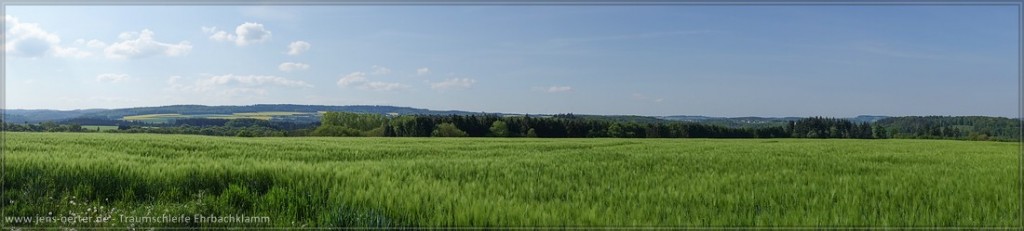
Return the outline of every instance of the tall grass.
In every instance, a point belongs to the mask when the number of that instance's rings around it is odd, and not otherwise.
[[[896,226],[900,227],[1017,226],[1021,223],[1018,169],[1019,144],[1011,143],[921,140],[685,139],[630,139],[370,138],[244,138],[141,134],[6,133],[3,211],[6,216],[102,214],[113,217],[111,222],[67,225],[113,227],[184,226],[188,227],[233,226],[297,227],[492,226],[571,227],[595,226],[778,227]],[[121,215],[163,214],[269,216],[272,223],[122,223],[116,218]],[[58,226],[62,224],[8,224],[19,226]]]

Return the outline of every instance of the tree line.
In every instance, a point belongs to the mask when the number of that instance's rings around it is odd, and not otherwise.
[[[892,138],[942,139],[979,140],[1014,141],[1020,140],[1021,120],[1008,118],[977,116],[907,116],[905,117],[893,117],[880,120],[875,122],[876,126],[883,127]]]
[[[825,117],[809,117],[774,126],[737,128],[720,125],[695,122],[610,119],[591,116],[579,116],[572,114],[561,114],[550,116],[514,116],[491,114],[467,115],[411,115],[391,116],[374,113],[328,112],[320,117],[320,122],[302,123],[253,119],[217,119],[195,118],[177,119],[167,123],[150,123],[94,118],[77,118],[59,122],[27,123],[1,123],[5,131],[72,132],[95,132],[96,130],[83,129],[79,124],[119,126],[116,130],[107,130],[103,132],[131,133],[193,134],[198,135],[255,137],[276,136],[358,136],[381,137],[530,137],[553,138],[595,138],[599,137],[620,138],[844,138],[867,139],[902,138],[979,140],[1015,141],[1020,139],[1020,121],[1015,119],[977,116],[948,117],[938,116],[914,117],[892,117],[872,123]]]
[[[817,117],[807,118],[792,122],[787,126],[756,128],[731,128],[723,126],[684,122],[667,121],[653,123],[625,122],[578,117],[572,114],[562,114],[545,117],[529,116],[467,115],[407,115],[391,117],[377,114],[363,114],[343,112],[329,112],[324,114],[320,126],[311,134],[317,136],[372,136],[395,137],[516,137],[569,138],[590,138],[599,137],[622,138],[787,138],[791,137],[808,138],[886,138],[875,134],[868,123],[856,124],[847,120]]]

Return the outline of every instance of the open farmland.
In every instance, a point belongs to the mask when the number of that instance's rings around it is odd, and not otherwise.
[[[419,138],[242,138],[144,134],[24,133],[6,133],[3,211],[8,217],[48,215],[110,217],[106,222],[80,223],[73,226],[132,227],[165,226],[361,226],[531,226],[535,227],[630,226],[742,227],[747,226],[1016,226],[1021,222],[1018,165],[1020,156],[1018,143],[921,140],[720,139],[603,139]],[[122,215],[142,216],[151,214],[188,215],[196,214],[266,216],[270,223],[130,223],[117,219]],[[53,223],[28,224],[3,221],[14,226],[61,226]]]

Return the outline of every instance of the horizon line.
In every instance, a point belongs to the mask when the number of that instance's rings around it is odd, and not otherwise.
[[[935,114],[921,115],[895,115],[873,114],[860,114],[852,116],[837,116],[815,115],[800,116],[796,115],[776,116],[755,115],[735,116],[720,116],[705,114],[682,114],[658,115],[618,114],[579,113],[573,112],[545,113],[499,112],[476,111],[457,109],[434,109],[423,107],[388,105],[355,104],[345,105],[311,104],[277,103],[263,103],[259,104],[212,105],[196,104],[172,104],[156,106],[142,106],[111,108],[88,108],[66,109],[40,108],[4,108],[0,107],[0,111],[15,110],[38,110],[61,111],[65,112],[72,111],[97,110],[113,110],[139,108],[149,108],[175,106],[193,106],[216,107],[243,107],[265,105],[317,106],[339,107],[360,106],[387,107],[407,108],[442,112],[447,111],[467,112],[471,113],[492,114],[531,115],[554,115],[565,114],[584,115],[607,116],[629,116],[652,117],[658,118],[663,117],[686,116],[697,117],[720,118],[743,118],[747,117],[762,118],[787,118],[791,117],[802,118],[816,117],[837,118],[854,118],[864,116],[897,117],[919,116],[923,117],[930,116],[942,116],[946,117],[967,116],[975,116],[998,117],[1016,119],[1024,119],[1024,117],[1018,117],[994,115],[982,115],[978,114],[970,115],[954,115],[950,114],[942,115]]]

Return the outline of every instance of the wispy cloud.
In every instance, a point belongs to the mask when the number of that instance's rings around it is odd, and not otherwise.
[[[368,82],[370,83],[363,84],[358,87],[361,89],[380,91],[389,91],[407,89],[411,87],[404,84],[392,82]]]
[[[278,67],[279,70],[287,72],[295,71],[300,70],[307,70],[310,66],[310,65],[303,63],[286,62],[281,64]]]
[[[423,75],[428,74],[430,73],[430,69],[426,67],[422,67],[424,68],[419,68],[416,70],[416,74],[419,75]]]
[[[266,28],[263,24],[251,22],[246,22],[236,27],[234,33],[221,30],[219,30],[215,27],[200,27],[205,33],[210,34],[209,39],[216,41],[227,42],[232,42],[239,46],[245,46],[258,43],[262,43],[269,40],[272,36],[272,32]]]
[[[159,55],[174,56],[183,56],[188,54],[193,48],[191,44],[187,41],[182,41],[176,44],[167,43],[156,41],[154,38],[155,32],[145,29],[140,32],[124,32],[119,35],[120,41],[109,46],[104,51],[107,58],[116,59],[134,59],[150,57]]]
[[[345,87],[361,83],[367,82],[366,73],[362,72],[353,72],[349,74],[342,77],[337,81],[337,85],[343,87]]]
[[[125,74],[105,73],[106,74],[101,74],[96,77],[96,81],[98,82],[117,83],[123,82],[131,79],[129,75]]]
[[[218,85],[237,84],[254,86],[261,85],[274,85],[290,87],[312,87],[312,85],[300,80],[293,80],[283,77],[263,75],[243,75],[225,74],[227,75],[212,76],[201,79],[197,82],[199,86],[211,86]]]
[[[197,78],[190,84],[182,83],[183,76],[172,76],[168,78],[167,83],[172,89],[179,90],[202,92],[206,91],[215,90],[221,87],[240,86],[247,87],[270,86],[295,87],[313,87],[313,85],[300,80],[294,80],[283,77],[266,75],[244,75],[227,74],[223,75],[208,75]]]
[[[186,77],[176,76],[171,76],[165,81],[168,86],[167,90],[179,93],[185,93],[189,95],[199,94],[208,97],[251,98],[270,94],[271,87],[306,88],[313,87],[313,85],[300,80],[294,80],[283,77],[266,75],[237,75],[233,74],[217,75],[205,75],[195,78],[190,78],[191,82],[185,82]]]
[[[353,72],[342,77],[336,82],[339,87],[354,87],[365,90],[384,91],[388,91],[410,89],[411,86],[395,82],[369,81],[368,74],[364,72]],[[374,72],[379,72],[382,70],[380,69]],[[386,68],[382,69],[386,71]]]
[[[302,53],[309,50],[311,48],[311,44],[307,42],[303,41],[296,41],[289,44],[287,54],[292,56],[301,54]]]
[[[631,95],[631,99],[641,101],[647,101],[651,102],[660,103],[664,101],[664,98],[658,98],[650,97],[646,95],[639,93],[634,93]]]
[[[551,93],[568,92],[573,91],[573,88],[569,86],[552,86],[547,89],[547,92]]]
[[[548,87],[533,87],[533,90],[538,91],[540,91],[550,93],[557,93],[572,92],[573,88],[570,86],[552,86]]]
[[[464,89],[472,87],[472,85],[476,83],[476,80],[468,78],[450,78],[440,82],[431,83],[431,88],[440,90],[451,89]]]
[[[101,41],[94,39],[92,39],[85,43],[86,46],[90,48],[103,48],[107,46],[107,44]]]
[[[381,66],[380,66],[375,65],[371,67],[372,71],[371,70],[370,74],[375,75],[387,75],[391,73],[392,72],[391,69]]]

